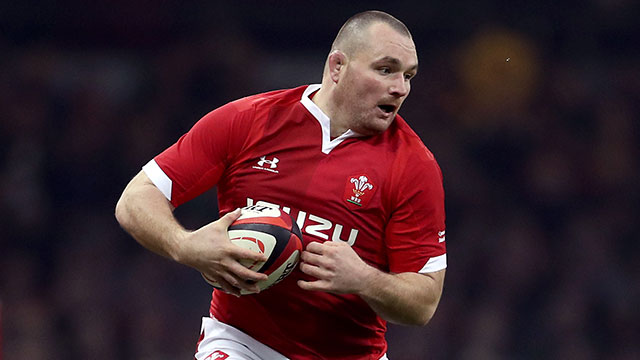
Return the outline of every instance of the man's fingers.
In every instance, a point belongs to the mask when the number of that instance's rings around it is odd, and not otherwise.
[[[260,292],[260,288],[256,283],[256,281],[251,280],[247,280],[241,277],[236,276],[232,273],[226,272],[228,273],[219,273],[215,275],[210,275],[202,274],[209,282],[214,282],[218,284],[216,285],[226,292],[230,294],[239,296],[241,294],[240,290],[252,293],[256,293]]]
[[[329,289],[329,283],[326,281],[322,280],[310,281],[298,280],[297,283],[300,288],[304,290],[313,291],[328,291]]]
[[[263,262],[267,260],[267,256],[265,254],[252,250],[241,247],[236,245],[232,245],[229,249],[229,255],[233,258],[239,261],[242,260],[246,260],[258,262]]]
[[[229,284],[233,287],[235,288],[239,288],[241,281],[231,273],[223,273],[219,275]]]
[[[227,228],[236,220],[241,216],[241,210],[242,209],[238,208],[233,211],[229,212],[223,216],[217,221],[226,228]]]
[[[323,243],[317,242],[313,241],[315,242],[311,242],[306,246],[305,251],[312,253],[321,255],[324,247]]]
[[[221,288],[224,292],[237,296],[240,296],[240,289],[237,288],[233,286],[230,282],[226,280],[224,276],[219,275],[203,274],[204,277],[209,281],[213,281],[217,283],[217,287]]]
[[[323,256],[318,254],[314,253],[304,250],[301,255],[301,260],[304,262],[316,265],[326,265],[324,264],[323,263]]]
[[[249,269],[238,262],[233,260],[227,267],[229,272],[233,273],[235,276],[244,281],[251,281],[255,282],[265,280],[267,279],[267,274],[259,273]]]
[[[255,282],[250,280],[246,280],[231,273],[226,273],[222,275],[225,280],[236,290],[242,290],[254,293],[258,293],[260,291],[258,286]],[[236,294],[240,295],[240,292],[234,292],[234,296]]]
[[[227,213],[216,221],[218,223],[226,229],[227,228],[235,221],[241,216],[241,210],[242,209],[239,208]]]
[[[301,263],[300,264],[300,270],[304,273],[308,275],[312,276],[318,279],[326,279],[330,278],[331,274],[330,272],[324,269],[317,266],[315,266],[305,262]]]

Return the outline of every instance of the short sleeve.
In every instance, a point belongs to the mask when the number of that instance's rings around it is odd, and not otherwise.
[[[163,193],[172,204],[177,207],[203,193],[216,185],[232,158],[240,151],[249,131],[251,118],[249,111],[239,112],[236,104],[230,103],[209,113],[202,118],[185,134],[174,144],[158,155],[142,168],[151,180]]]
[[[420,151],[418,155],[405,160],[396,165],[393,187],[395,191],[393,212],[386,230],[386,242],[390,271],[395,273],[408,272],[414,272],[425,273],[438,271],[446,268],[445,225],[444,194],[442,173],[433,155],[422,145],[424,152]]]

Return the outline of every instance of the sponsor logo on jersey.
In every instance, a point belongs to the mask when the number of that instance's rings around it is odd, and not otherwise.
[[[367,175],[363,174],[358,174],[360,175],[349,176],[346,186],[345,185],[344,200],[348,203],[361,207],[366,206],[373,195],[375,191],[376,187]]]
[[[267,156],[263,156],[257,161],[257,165],[252,166],[252,168],[271,172],[275,173],[279,173],[280,172],[276,169],[280,160],[276,157],[274,157],[271,159],[267,159]]]
[[[271,207],[280,209],[284,212],[293,216],[298,226],[303,233],[325,240],[340,241],[346,242],[351,246],[353,246],[359,233],[359,229],[349,229],[347,239],[345,226],[313,214],[309,214],[301,210],[297,212],[297,215],[293,213],[291,208],[264,201],[257,201],[254,205]],[[247,197],[247,206],[253,206],[255,200]]]

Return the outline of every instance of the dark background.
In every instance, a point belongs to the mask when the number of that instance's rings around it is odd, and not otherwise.
[[[0,293],[4,359],[192,359],[202,316],[207,314],[210,288],[196,272],[145,251],[120,229],[112,213],[119,194],[144,163],[172,143],[206,112],[240,96],[320,81],[324,59],[341,24],[354,13],[369,9],[384,9],[404,21],[412,31],[419,51],[420,73],[401,112],[438,159],[444,173],[447,213],[448,270],[442,302],[432,322],[424,328],[391,326],[388,336],[390,359],[640,359],[639,143],[640,86],[639,3],[631,0],[541,1],[364,2],[254,1],[145,1],[56,2],[10,1],[0,3]],[[213,191],[176,211],[187,227],[196,228],[218,217]]]

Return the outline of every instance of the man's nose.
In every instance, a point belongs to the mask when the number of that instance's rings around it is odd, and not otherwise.
[[[409,81],[405,80],[404,74],[396,77],[391,85],[389,90],[392,95],[399,97],[403,97],[407,95],[409,93],[410,87]]]

